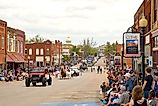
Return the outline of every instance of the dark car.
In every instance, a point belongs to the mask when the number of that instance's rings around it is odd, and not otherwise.
[[[26,87],[29,87],[32,82],[33,86],[36,86],[36,83],[42,83],[43,86],[46,86],[48,82],[48,85],[51,85],[52,84],[52,80],[51,76],[48,71],[48,69],[32,69],[32,71],[31,69],[27,78],[26,76],[25,83]]]

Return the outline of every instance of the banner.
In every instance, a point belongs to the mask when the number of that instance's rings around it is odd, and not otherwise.
[[[115,56],[114,59],[114,65],[117,66],[121,66],[121,56]]]
[[[124,42],[123,40],[124,44],[124,56],[127,57],[140,57],[140,33],[130,33],[126,32],[128,33],[124,33]]]

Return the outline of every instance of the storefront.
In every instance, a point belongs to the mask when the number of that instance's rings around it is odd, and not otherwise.
[[[153,48],[152,47],[153,59],[153,65],[154,67],[158,67],[158,29],[154,31],[153,30],[152,34]]]

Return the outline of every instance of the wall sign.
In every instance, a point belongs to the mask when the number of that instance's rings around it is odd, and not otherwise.
[[[124,56],[127,57],[140,57],[140,33],[130,33],[132,32],[128,33],[128,32],[123,34],[125,35],[123,36],[124,40],[123,43],[124,41]]]

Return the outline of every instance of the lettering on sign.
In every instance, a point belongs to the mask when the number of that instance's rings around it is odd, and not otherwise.
[[[138,37],[139,36],[135,35],[130,36],[132,35],[128,35],[127,34],[126,39],[138,39]]]

